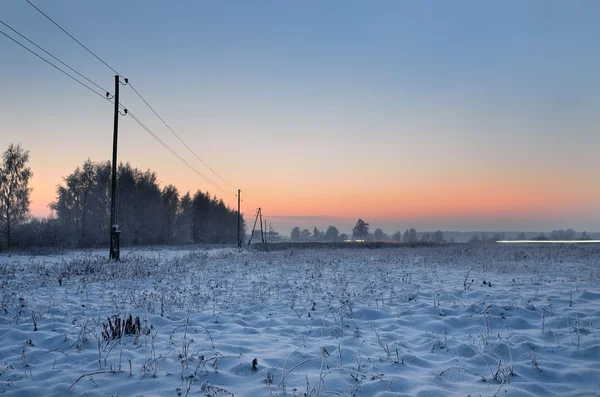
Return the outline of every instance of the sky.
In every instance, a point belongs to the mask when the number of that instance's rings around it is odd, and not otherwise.
[[[119,160],[157,173],[162,185],[175,184],[181,192],[203,190],[222,198],[235,208],[237,187],[242,189],[243,213],[248,221],[259,205],[275,229],[287,233],[294,226],[340,224],[345,231],[359,218],[387,231],[416,227],[420,230],[548,230],[571,227],[579,230],[600,231],[600,186],[598,182],[600,135],[600,53],[598,49],[600,3],[593,1],[453,1],[203,1],[109,0],[100,2],[30,0],[127,79],[217,176],[192,155],[127,86],[120,86],[120,101],[160,138],[221,188],[217,189],[190,170],[127,116],[119,118]],[[31,214],[47,217],[58,183],[88,158],[97,162],[111,159],[114,107],[0,34],[0,151],[17,142],[30,151],[33,172]],[[0,19],[110,92],[114,92],[114,73],[48,21],[24,0],[0,1]],[[0,30],[18,39],[5,25]]]

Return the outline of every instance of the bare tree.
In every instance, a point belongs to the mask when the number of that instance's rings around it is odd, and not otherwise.
[[[29,158],[29,152],[24,150],[20,145],[11,144],[2,156],[3,162],[0,171],[0,221],[2,224],[6,238],[8,248],[12,246],[11,234],[12,230],[22,222],[29,211],[31,187],[29,189],[29,180],[32,176],[31,170],[27,165]]]
[[[365,222],[361,219],[359,219],[353,229],[353,236],[358,238],[359,236],[360,240],[364,240],[368,235],[369,228],[369,224]]]

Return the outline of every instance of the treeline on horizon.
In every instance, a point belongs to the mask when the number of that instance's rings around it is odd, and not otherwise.
[[[108,245],[109,235],[111,184],[111,162],[94,162],[87,160],[57,186],[55,201],[50,204],[52,215],[46,218],[29,216],[30,194],[29,180],[33,174],[28,166],[29,152],[17,145],[11,145],[3,155],[0,170],[0,224],[2,228],[0,235],[0,248],[61,247],[99,247]],[[116,204],[117,222],[121,231],[120,242],[122,246],[147,245],[216,244],[237,244],[237,211],[230,208],[220,199],[199,190],[181,195],[175,186],[167,185],[161,188],[156,173],[150,170],[143,171],[130,165],[121,163],[117,172],[117,199]],[[245,235],[245,220],[241,217],[241,236]]]
[[[302,229],[298,226],[293,228],[290,235],[290,241],[299,242],[317,241],[324,242],[343,242],[349,240],[371,242],[381,242],[430,243],[437,243],[454,242],[454,240],[446,241],[442,231],[428,232],[418,233],[415,228],[406,229],[404,233],[399,230],[390,236],[380,228],[376,228],[373,232],[369,232],[370,224],[359,218],[353,229],[351,235],[340,233],[337,227],[331,225],[324,231],[320,231],[316,226],[311,233],[308,229]]]
[[[439,230],[432,232],[419,232],[414,228],[407,229],[403,232],[397,231],[390,235],[384,232],[380,227],[371,232],[369,230],[369,224],[359,219],[351,234],[340,233],[336,226],[331,225],[324,232],[315,227],[312,232],[306,228],[302,229],[298,226],[293,228],[290,235],[290,241],[295,242],[341,242],[353,240],[362,240],[366,242],[415,243],[453,243],[460,242],[472,244],[488,244],[506,240],[521,241],[525,240],[538,241],[573,241],[577,240],[586,241],[600,238],[600,233],[578,232],[572,229],[562,230],[554,230],[550,233],[528,232],[513,232],[509,233],[503,232],[443,232]]]

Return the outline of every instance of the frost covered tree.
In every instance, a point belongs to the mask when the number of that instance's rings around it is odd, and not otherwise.
[[[297,226],[293,228],[290,235],[290,240],[293,241],[299,241],[301,238],[301,234],[300,227],[297,227]]]
[[[322,233],[323,232],[319,231],[317,227],[314,227],[313,232],[313,238],[318,241],[319,240],[321,239]]]
[[[158,178],[155,172],[148,170],[141,172],[135,168],[134,192],[132,206],[132,213],[127,215],[133,218],[127,230],[123,230],[125,240],[134,245],[145,244],[156,244],[161,242],[161,232],[163,229],[163,218],[159,216],[163,210],[163,206],[160,187],[158,183]]]
[[[365,222],[361,219],[359,219],[353,229],[353,236],[356,238],[360,238],[358,239],[363,240],[368,237],[369,231],[369,224]]]
[[[573,229],[569,229],[565,230],[561,229],[559,230],[555,230],[550,233],[549,239],[552,240],[559,240],[563,241],[567,240],[572,240],[576,239],[576,233]]]
[[[142,171],[127,164],[119,164],[117,179],[117,220],[121,230],[121,245],[182,244],[195,242],[202,243],[237,243],[237,212],[226,206],[223,201],[198,190],[193,196],[188,192],[180,198],[178,190],[171,184],[161,189],[156,173],[150,170]],[[89,160],[64,179],[64,185],[58,186],[56,201],[50,205],[57,217],[56,221],[64,246],[100,246],[108,241],[109,231],[108,227],[110,212],[110,162],[94,163]],[[242,215],[240,222],[241,236],[245,233],[245,222]]]
[[[31,188],[29,188],[29,181],[32,176],[31,170],[27,165],[29,158],[29,152],[25,150],[19,145],[11,144],[7,150],[3,153],[2,160],[2,166],[0,169],[0,222],[2,226],[6,240],[8,249],[12,246],[12,233],[15,227],[23,222],[29,210]]]
[[[173,243],[175,240],[175,232],[177,217],[179,210],[179,193],[176,187],[172,185],[165,186],[161,193],[163,205],[163,226],[162,239],[164,243]]]
[[[388,236],[385,234],[381,228],[377,228],[374,232],[373,234],[374,240],[378,241],[385,240],[386,240]]]
[[[586,231],[583,231],[582,236],[581,234],[580,240],[591,240],[591,238],[587,233]]]
[[[176,230],[175,228],[176,240],[177,242],[186,244],[192,242],[192,231],[193,217],[192,200],[191,196],[188,191],[186,194],[182,196],[179,202],[179,210],[176,223]]]
[[[307,229],[302,229],[302,231],[300,233],[301,240],[306,240],[310,239],[311,235],[310,231]]]
[[[415,228],[410,228],[412,229],[407,229],[404,233],[403,238],[403,242],[412,243],[414,243],[418,241],[417,232]]]
[[[105,240],[108,233],[108,222],[110,207],[109,195],[110,181],[110,163],[94,163],[88,159],[81,167],[77,167],[73,173],[64,178],[64,185],[57,186],[57,200],[49,205],[56,212],[60,225],[67,233],[70,245],[87,246],[96,245]]]
[[[325,233],[325,237],[327,241],[335,242],[339,241],[340,237],[339,236],[339,231],[336,227],[331,225],[332,226],[329,226]]]
[[[443,243],[444,241],[444,236],[442,231],[438,230],[432,234],[432,241],[435,243]]]

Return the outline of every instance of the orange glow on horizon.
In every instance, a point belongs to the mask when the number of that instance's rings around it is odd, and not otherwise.
[[[243,177],[257,184],[250,190],[242,190],[242,210],[247,220],[253,218],[256,205],[261,205],[266,216],[292,217],[297,216],[327,216],[337,218],[364,218],[416,220],[423,219],[465,219],[519,217],[542,219],[548,216],[580,216],[596,206],[594,190],[587,194],[585,189],[594,189],[593,185],[584,183],[575,176],[571,178],[563,177],[537,178],[532,184],[525,175],[509,175],[483,176],[477,173],[455,175],[451,177],[438,175],[401,174],[396,176],[397,180],[392,183],[386,177],[360,172],[356,176],[336,175],[333,179],[327,177],[300,175],[296,178],[288,178],[273,174],[270,181],[252,176]],[[47,159],[34,159],[31,166],[35,176],[32,181],[31,212],[33,216],[49,216],[48,204],[55,200],[56,186],[63,183],[62,178],[75,169],[57,161],[52,163],[53,169],[44,168],[48,163]],[[182,195],[189,191],[193,193],[206,183],[190,173],[182,172],[178,164],[168,164],[157,171],[161,188],[172,182]],[[237,209],[237,200],[232,194],[226,195],[213,187],[199,189],[221,198],[232,209]],[[144,170],[144,165],[137,166],[136,161],[131,161],[132,165]],[[235,190],[226,186],[229,193]]]
[[[259,201],[266,213],[272,216],[309,216],[320,215],[334,217],[417,218],[421,217],[434,218],[505,216],[517,216],[522,215],[539,216],[550,213],[554,214],[576,209],[590,208],[594,203],[564,194],[560,195],[554,194],[549,201],[548,190],[526,190],[514,187],[506,189],[500,185],[487,185],[437,186],[432,185],[416,186],[411,190],[400,187],[394,190],[373,190],[363,194],[354,189],[309,191],[263,192],[264,197],[259,200],[253,197],[252,203]],[[47,216],[50,212],[48,205],[55,200],[56,184],[39,184],[33,185],[31,213],[36,216]],[[223,200],[232,210],[237,208],[236,198],[210,192]],[[249,200],[244,200],[243,210],[247,218],[251,217],[254,209]],[[180,187],[180,193],[184,194],[187,190]]]

